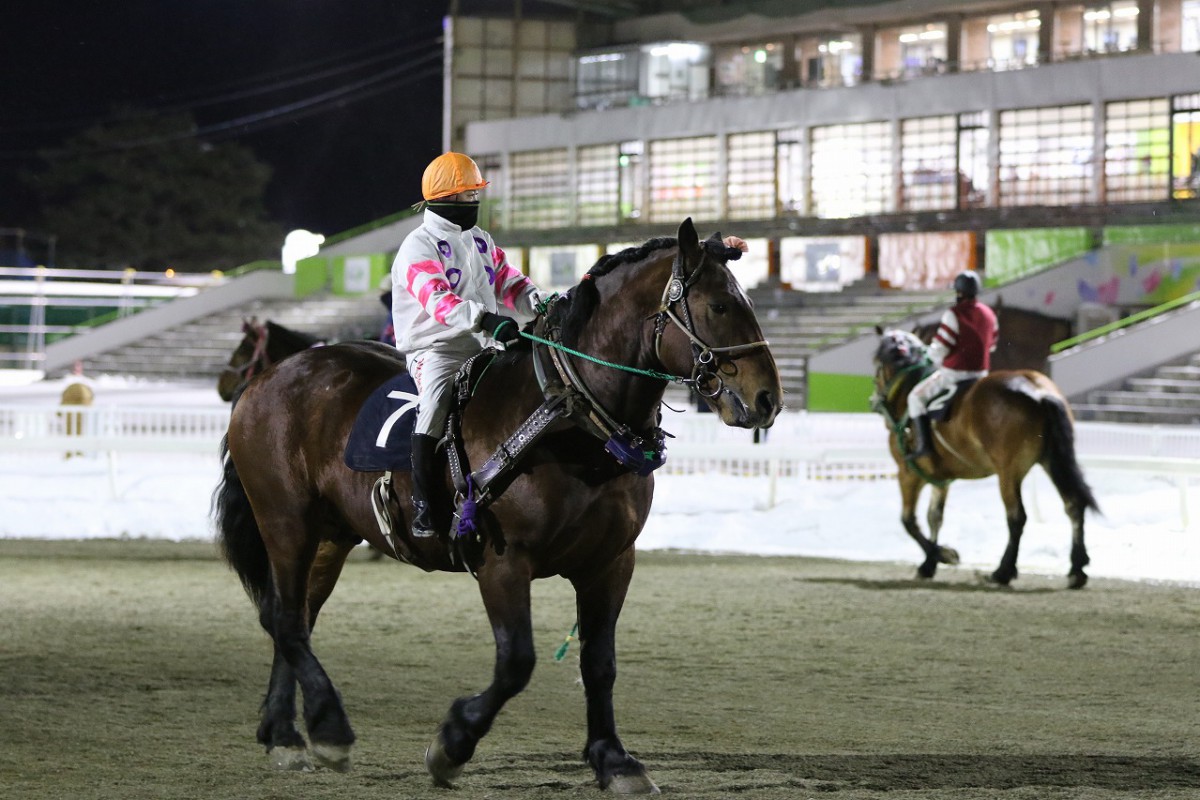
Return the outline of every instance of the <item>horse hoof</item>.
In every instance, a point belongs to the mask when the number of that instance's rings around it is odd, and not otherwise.
[[[459,777],[463,770],[464,764],[455,764],[446,753],[438,736],[427,748],[425,755],[425,764],[435,786],[446,788],[453,788],[451,781]]]
[[[958,565],[960,562],[960,555],[954,548],[943,546],[939,546],[939,562],[949,565]]]
[[[1088,583],[1088,576],[1083,573],[1073,573],[1068,576],[1068,589],[1082,589]]]
[[[659,795],[660,791],[656,784],[645,774],[636,774],[634,775],[617,775],[612,777],[606,789],[612,793],[624,795],[640,794]]]
[[[274,747],[268,750],[268,757],[271,765],[274,769],[282,771],[293,771],[312,772],[314,768],[307,751],[304,747]]]
[[[934,577],[936,570],[936,566],[930,568],[923,565],[918,567],[916,577],[922,580],[930,580]]]
[[[1013,576],[1006,576],[1002,575],[998,572],[993,572],[985,579],[990,583],[1004,587],[1009,587],[1012,580]]]
[[[312,754],[319,766],[341,773],[349,772],[351,768],[351,747],[347,745],[334,745],[313,743],[312,748]]]

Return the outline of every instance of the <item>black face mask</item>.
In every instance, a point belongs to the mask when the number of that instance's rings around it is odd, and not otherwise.
[[[465,231],[477,225],[479,206],[479,201],[474,202],[432,202],[428,203],[430,210],[450,222],[459,226]]]

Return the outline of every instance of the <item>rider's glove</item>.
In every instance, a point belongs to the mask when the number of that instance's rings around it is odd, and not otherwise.
[[[520,339],[519,327],[516,321],[509,317],[485,311],[480,317],[479,326],[482,331],[490,335],[502,344],[508,344]]]

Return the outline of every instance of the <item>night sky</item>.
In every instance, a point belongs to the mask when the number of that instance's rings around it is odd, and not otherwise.
[[[30,155],[110,116],[113,108],[124,106],[155,110],[190,109],[213,141],[233,140],[248,146],[275,171],[267,198],[268,214],[286,230],[301,227],[330,235],[401,210],[420,199],[420,172],[441,151],[441,25],[448,3],[423,0],[136,0],[73,2],[18,0],[6,5],[0,39],[0,228],[28,226],[30,203],[15,187],[14,174],[37,165]]]

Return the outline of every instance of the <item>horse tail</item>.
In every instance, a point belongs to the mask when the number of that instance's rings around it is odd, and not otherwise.
[[[1076,457],[1073,420],[1064,400],[1058,396],[1044,395],[1041,401],[1043,407],[1047,412],[1044,431],[1045,443],[1043,451],[1043,463],[1055,487],[1064,499],[1082,509],[1100,510],[1094,495],[1083,474]]]
[[[223,476],[214,494],[213,503],[218,530],[217,539],[225,560],[238,575],[247,593],[259,608],[271,591],[270,566],[265,546],[245,490],[228,450],[227,434],[221,441],[221,456],[223,464]]]

